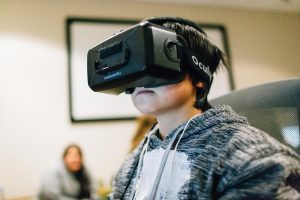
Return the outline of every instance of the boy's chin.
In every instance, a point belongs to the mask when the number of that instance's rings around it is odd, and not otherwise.
[[[155,112],[156,114],[159,108],[156,102],[148,101],[133,101],[133,104],[138,111],[143,114],[148,115],[155,115]]]
[[[145,108],[137,107],[137,109],[141,114],[148,115],[155,115],[156,111],[155,113],[155,110],[147,108]]]

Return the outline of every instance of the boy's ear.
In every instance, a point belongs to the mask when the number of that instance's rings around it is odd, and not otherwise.
[[[197,88],[199,88],[203,89],[204,87],[204,83],[201,81],[199,81],[196,85]]]

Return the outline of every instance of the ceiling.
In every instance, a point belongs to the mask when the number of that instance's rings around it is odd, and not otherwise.
[[[256,10],[260,10],[277,12],[296,13],[300,14],[300,0],[137,0],[140,1],[145,2],[162,3],[183,4],[189,4],[207,6],[222,8],[234,8],[239,9]]]

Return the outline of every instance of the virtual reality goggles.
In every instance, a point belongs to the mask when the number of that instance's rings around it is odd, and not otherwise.
[[[186,74],[186,68],[191,67],[201,78],[206,83],[208,90],[212,82],[213,76],[208,66],[202,64],[195,54],[188,49],[186,45],[186,41],[181,36],[177,35],[174,31],[158,25],[145,21],[134,26],[126,30],[116,34],[89,50],[87,59],[88,73],[88,84],[91,89],[96,92],[100,92],[112,94],[128,93],[132,93],[136,87],[152,88],[177,83],[183,80]]]

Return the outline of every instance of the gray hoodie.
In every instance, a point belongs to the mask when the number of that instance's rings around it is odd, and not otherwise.
[[[243,199],[275,199],[300,200],[300,157],[289,148],[283,145],[267,134],[249,125],[245,118],[236,114],[229,106],[221,105],[210,109],[189,122],[181,125],[174,130],[162,141],[157,137],[158,129],[154,127],[153,134],[149,138],[148,142],[142,141],[138,148],[127,158],[116,175],[113,184],[113,191],[110,195],[110,199],[149,199],[150,194],[156,199],[218,199],[222,200]],[[178,132],[180,132],[167,158],[161,174],[157,176],[166,148]],[[153,187],[157,188],[153,196]],[[155,183],[156,177],[161,179]],[[141,154],[143,148],[145,153]]]
[[[46,171],[43,175],[38,195],[38,200],[77,200],[77,196],[80,190],[80,185],[73,175],[67,170],[63,162],[58,162]],[[98,200],[98,196],[96,190],[97,190],[97,186],[94,180],[90,175],[85,167],[85,173],[89,178],[91,182],[90,187],[90,194],[91,198],[88,200]]]

